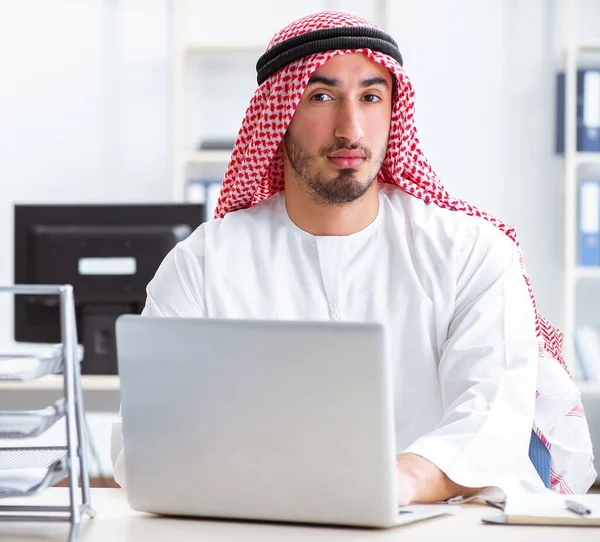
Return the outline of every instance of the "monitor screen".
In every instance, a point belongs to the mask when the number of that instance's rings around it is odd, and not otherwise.
[[[15,284],[72,284],[74,291],[79,342],[84,346],[83,374],[117,374],[117,368],[114,323],[120,314],[139,314],[143,308],[146,296],[146,286],[169,251],[194,231],[205,219],[205,206],[195,204],[144,204],[122,205],[15,205]],[[15,340],[25,342],[60,343],[60,321],[57,297],[15,295]]]

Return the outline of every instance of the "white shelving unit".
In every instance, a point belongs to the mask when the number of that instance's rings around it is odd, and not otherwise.
[[[563,280],[563,293],[562,297],[563,319],[562,329],[564,336],[563,355],[567,363],[572,364],[576,358],[574,340],[577,317],[577,289],[581,281],[591,279],[600,280],[600,268],[577,266],[577,205],[579,174],[581,166],[600,165],[600,152],[577,152],[576,79],[582,53],[597,53],[600,60],[600,42],[578,42],[577,36],[578,4],[578,0],[563,0],[563,35],[565,39],[564,58],[565,82],[565,151],[563,163],[564,201],[564,221]],[[579,384],[587,388],[594,387],[600,394],[600,385],[583,382]]]
[[[188,130],[190,119],[188,103],[189,77],[189,67],[190,59],[222,58],[228,54],[230,59],[245,55],[255,63],[266,48],[267,43],[252,43],[214,42],[203,40],[198,36],[190,36],[186,24],[191,15],[190,0],[174,0],[172,4],[173,8],[173,56],[172,91],[174,124],[173,129],[173,172],[172,195],[174,201],[179,202],[185,201],[185,187],[190,177],[189,168],[206,168],[219,174],[224,171],[230,159],[231,152],[226,150],[202,150],[190,147],[188,139]],[[373,20],[383,26],[388,19],[389,9],[388,0],[373,0]],[[344,0],[323,0],[323,9],[338,10],[346,9]],[[254,63],[246,67],[253,69]],[[231,135],[236,137],[237,133]]]
[[[188,124],[189,120],[188,99],[188,70],[191,59],[199,59],[229,55],[251,54],[257,59],[266,48],[266,44],[256,43],[237,43],[225,42],[217,43],[199,40],[197,36],[190,36],[185,23],[190,15],[189,0],[173,0],[173,62],[172,85],[174,130],[173,135],[173,182],[172,196],[175,201],[180,202],[185,201],[186,197],[185,191],[186,183],[189,179],[189,166],[211,165],[224,170],[231,156],[231,152],[226,150],[203,150],[191,147],[188,140]]]
[[[266,45],[247,43],[249,44],[186,42],[184,27],[184,22],[186,17],[185,2],[175,2],[174,3],[174,35],[173,92],[174,132],[174,150],[173,197],[175,201],[185,201],[185,184],[188,179],[188,166],[196,164],[219,164],[224,168],[230,159],[231,153],[224,150],[204,150],[191,148],[187,142],[188,122],[187,94],[188,64],[191,58],[209,57],[226,54],[230,55],[251,54],[257,59],[265,49]]]

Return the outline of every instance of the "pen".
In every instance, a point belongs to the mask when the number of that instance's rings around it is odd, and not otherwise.
[[[565,503],[566,507],[571,511],[579,515],[588,515],[592,513],[591,509],[587,507],[580,503],[570,500],[566,500]]]

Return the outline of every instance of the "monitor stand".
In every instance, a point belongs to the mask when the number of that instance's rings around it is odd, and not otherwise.
[[[123,314],[130,314],[135,311],[133,306],[126,304],[121,305],[87,304],[82,308],[82,339],[84,351],[81,368],[82,374],[113,375],[118,374],[115,332],[115,324],[118,317]]]

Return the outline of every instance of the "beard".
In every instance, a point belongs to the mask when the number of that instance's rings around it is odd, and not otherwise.
[[[371,160],[372,156],[370,149],[357,144],[350,145],[339,143],[323,149],[316,156],[307,151],[294,136],[287,132],[284,137],[288,159],[291,167],[300,182],[311,195],[317,204],[326,205],[338,205],[350,203],[362,197],[371,187],[375,181],[383,163],[386,152],[385,147],[362,179],[358,179],[354,169],[341,169],[335,178],[326,179],[320,172],[312,172],[310,166],[319,157],[325,157],[336,150],[361,150],[365,155],[366,160]]]

